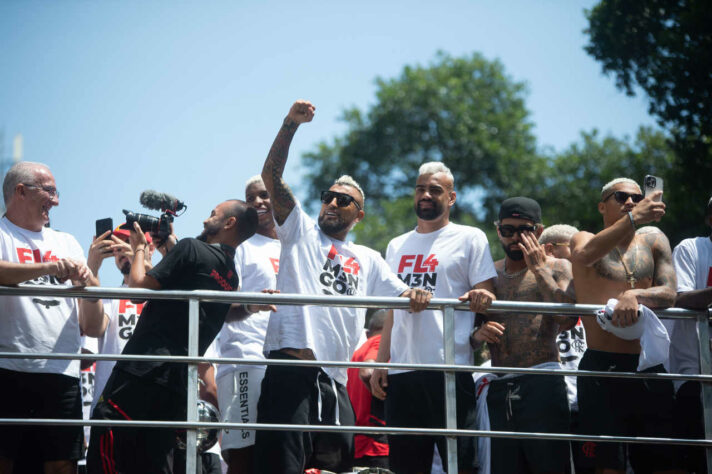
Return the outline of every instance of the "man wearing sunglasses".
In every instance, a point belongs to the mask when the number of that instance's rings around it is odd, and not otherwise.
[[[7,211],[0,221],[0,285],[7,285],[98,286],[98,281],[86,265],[82,249],[74,237],[47,227],[50,209],[60,203],[54,177],[47,166],[39,163],[21,162],[10,167],[3,182],[3,194]],[[103,321],[104,315],[101,300],[50,297],[2,296],[0,302],[0,349],[4,352],[33,353],[80,353],[80,329],[91,336],[97,336],[92,330]],[[0,359],[0,384],[3,388],[0,403],[0,418],[39,418],[82,419],[82,405],[79,381],[80,365],[78,360]],[[44,473],[67,473],[76,471],[76,462],[81,456],[83,433],[82,426],[7,426],[0,428],[0,473],[13,472],[14,459],[22,445],[34,446],[33,456],[44,464]]]
[[[297,101],[291,108],[271,148],[263,168],[262,177],[271,199],[277,235],[281,242],[280,269],[277,279],[277,289],[284,293],[334,295],[410,297],[412,311],[420,311],[427,307],[431,294],[421,289],[411,290],[392,273],[383,259],[376,251],[346,241],[349,230],[364,217],[364,197],[361,188],[351,177],[342,176],[325,192],[321,193],[322,204],[317,224],[303,210],[282,177],[290,143],[299,125],[312,120],[315,108],[310,102]],[[270,365],[266,370],[257,411],[259,423],[354,425],[355,420],[346,389],[347,372],[345,368],[326,368]],[[357,345],[365,320],[365,309],[334,306],[282,306],[270,316],[263,351],[270,359],[348,361]],[[350,471],[353,461],[353,434],[317,432],[257,431],[254,459],[257,473],[304,473],[304,467],[326,469],[337,472]]]
[[[617,178],[603,186],[598,209],[603,219],[604,229],[596,234],[583,231],[574,235],[571,242],[573,270],[577,302],[604,305],[612,298],[619,300],[612,315],[612,325],[626,328],[637,321],[639,303],[652,309],[667,308],[675,303],[676,278],[668,238],[656,227],[640,227],[660,220],[665,213],[665,204],[660,200],[662,191],[657,191],[644,198],[637,183],[627,178]],[[578,382],[580,424],[583,434],[668,437],[672,434],[673,385],[669,380],[635,380],[583,377]],[[579,365],[580,370],[594,370],[636,372],[641,349],[640,340],[624,340],[601,328],[592,315],[583,318],[588,347]],[[625,472],[628,451],[633,469],[642,472],[663,471],[676,467],[677,457],[668,445],[626,445],[611,443],[590,443],[588,451],[597,468],[618,472]],[[666,372],[661,364],[645,371],[655,373]],[[601,400],[615,400],[615,403],[601,403]]]
[[[455,364],[474,365],[473,353],[469,345],[469,335],[474,325],[474,311],[483,311],[495,297],[493,280],[496,275],[486,236],[482,230],[449,222],[450,210],[455,203],[454,179],[450,170],[440,161],[422,164],[415,186],[414,203],[417,225],[414,230],[395,238],[389,243],[386,259],[392,271],[413,288],[424,288],[438,298],[460,298],[471,302],[471,311],[457,311],[455,315]],[[421,427],[445,428],[444,397],[444,377],[442,372],[376,369],[371,379],[373,395],[386,401],[386,422],[388,426],[415,428]],[[415,317],[403,310],[392,310],[387,316],[377,361],[412,364],[444,364],[443,339],[443,311],[427,310]],[[430,469],[435,445],[445,459],[446,439],[440,436],[393,436],[389,438],[389,464],[393,472],[426,472]],[[474,381],[469,373],[457,373],[457,426],[461,429],[474,429],[475,409]],[[475,439],[461,436],[458,440],[458,467],[460,473],[475,472]]]
[[[540,205],[534,200],[526,197],[513,197],[502,202],[496,227],[499,239],[506,257],[494,263],[496,270],[495,294],[499,300],[518,301],[574,303],[571,267],[569,260],[547,257],[543,246],[537,241],[543,230]],[[569,408],[564,376],[548,375],[511,375],[492,379],[486,397],[490,429],[496,431],[528,431],[566,433],[569,429]],[[475,349],[487,341],[492,358],[492,367],[511,367],[561,369],[559,351],[556,339],[562,328],[570,328],[577,322],[577,317],[523,313],[503,313],[483,316],[484,322],[472,333],[471,342]],[[569,465],[569,442],[562,441],[492,438],[491,443],[491,473],[539,472],[564,473]]]

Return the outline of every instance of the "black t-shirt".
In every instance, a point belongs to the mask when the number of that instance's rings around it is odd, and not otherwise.
[[[179,241],[175,247],[147,274],[156,279],[164,290],[194,290],[198,289],[232,291],[238,288],[238,280],[234,263],[234,248],[220,244],[208,244],[192,238],[187,238]],[[188,302],[176,300],[150,300],[144,307],[133,334],[127,343],[122,353],[126,354],[187,356],[188,350]],[[154,361],[117,361],[117,368],[167,387],[184,396],[187,382],[187,364]],[[226,303],[200,302],[199,307],[199,354],[202,356],[221,328],[230,305]]]

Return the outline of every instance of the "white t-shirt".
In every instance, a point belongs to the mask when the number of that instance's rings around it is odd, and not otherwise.
[[[712,242],[709,237],[698,237],[684,240],[677,245],[673,252],[673,261],[677,277],[677,292],[684,292],[702,289],[712,286]],[[670,335],[671,342],[670,349],[670,369],[671,373],[692,374],[700,374],[698,336],[696,320],[692,319],[676,319],[673,324],[673,328]],[[685,381],[673,381],[677,389]]]
[[[91,412],[93,408],[96,363],[94,363],[85,369],[81,370],[80,377],[80,381],[83,419],[88,421],[91,417]],[[98,350],[98,340],[93,337],[81,336],[81,348],[95,354]],[[87,447],[90,441],[90,426],[84,426],[84,440]],[[78,460],[78,465],[86,465],[86,458]]]
[[[396,297],[409,289],[390,270],[380,254],[366,247],[328,237],[297,203],[282,226],[276,228],[282,245],[280,257],[280,272],[277,279],[277,288],[283,293],[293,293],[305,295],[370,296]],[[332,361],[349,361],[360,337],[365,319],[365,309],[334,306],[281,306],[270,316],[264,348],[265,354],[282,348],[311,349],[317,360]],[[323,368],[325,372],[336,381],[345,385],[347,380],[346,368]]]
[[[578,370],[578,366],[583,355],[587,347],[585,337],[585,331],[580,317],[574,328],[559,333],[557,337],[557,344],[560,355],[562,368],[569,370]],[[567,394],[569,405],[572,410],[578,410],[577,393],[577,376],[566,376]]]
[[[386,260],[393,272],[411,288],[426,288],[437,298],[457,298],[479,283],[497,276],[485,234],[477,228],[450,223],[444,227],[431,233],[419,233],[414,230],[393,239],[388,245]],[[439,310],[426,310],[415,315],[403,310],[394,310],[394,324],[391,336],[391,363],[415,363],[444,364],[443,331],[443,312]],[[461,365],[473,365],[473,352],[469,343],[469,335],[474,325],[474,313],[467,311],[455,311],[455,363]],[[390,370],[391,373],[401,373],[405,370]]]
[[[98,354],[121,354],[133,332],[143,309],[144,303],[133,303],[129,300],[121,299],[105,300],[104,310],[109,319],[109,323],[103,336],[98,338]],[[92,404],[92,411],[103,391],[116,362],[112,360],[98,360],[96,364],[96,368],[94,398]]]
[[[277,275],[279,270],[280,244],[279,240],[264,236],[256,233],[253,237],[244,242],[237,248],[235,256],[235,263],[241,286],[241,291],[250,292],[259,292],[265,289],[276,289]],[[236,321],[224,324],[216,340],[220,357],[255,359],[264,359],[263,349],[266,331],[270,315],[270,311],[262,311],[253,314],[241,321]],[[229,364],[218,364],[216,379],[219,378],[239,368],[241,366]]]
[[[0,352],[41,353],[78,353],[80,349],[80,331],[78,321],[78,300],[71,298],[16,296],[0,296]],[[69,258],[85,263],[85,259],[81,247],[73,236],[47,228],[34,232],[19,227],[10,222],[5,216],[0,221],[0,260],[17,263],[38,263]],[[9,370],[23,372],[63,374],[77,378],[81,375],[79,360],[7,359],[0,359],[0,367]],[[55,277],[45,275],[23,284],[66,286],[71,286],[71,280],[60,284]]]

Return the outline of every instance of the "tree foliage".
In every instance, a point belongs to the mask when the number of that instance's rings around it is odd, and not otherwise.
[[[366,195],[366,218],[354,228],[356,241],[384,251],[390,239],[415,227],[413,192],[419,166],[426,161],[441,160],[453,171],[458,199],[451,217],[456,223],[479,226],[488,234],[494,257],[502,256],[493,225],[501,201],[507,197],[523,195],[537,199],[542,205],[545,224],[566,223],[595,232],[601,229],[602,221],[597,209],[601,187],[612,178],[626,176],[641,182],[645,174],[657,174],[667,179],[673,168],[674,156],[662,132],[642,127],[633,139],[602,136],[595,130],[581,134],[580,140],[561,153],[538,154],[524,100],[525,86],[508,78],[500,62],[486,60],[478,54],[458,59],[441,53],[429,67],[406,67],[398,79],[377,79],[376,102],[365,112],[352,107],[342,115],[348,127],[344,135],[317,145],[316,149],[303,157],[309,185],[317,189],[326,189],[340,174],[350,174],[361,183]],[[675,231],[686,216],[682,213],[677,216],[667,216],[661,224],[664,230]],[[668,188],[665,193],[666,200],[677,192]]]
[[[649,110],[670,133],[677,158],[674,166],[666,177],[666,196],[669,200],[668,214],[689,214],[692,209],[695,218],[680,223],[681,227],[674,229],[678,234],[688,236],[703,232],[702,218],[698,216],[710,194],[709,177],[712,173],[712,53],[712,6],[708,0],[650,0],[642,1],[604,0],[586,12],[589,22],[587,32],[590,41],[585,51],[602,63],[603,71],[615,75],[617,87],[633,96],[638,86],[648,95]]]

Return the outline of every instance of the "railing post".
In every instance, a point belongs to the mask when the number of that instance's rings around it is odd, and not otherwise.
[[[197,364],[190,363],[187,367],[188,380],[187,387],[187,422],[198,422],[197,402],[198,392],[198,375]],[[188,302],[189,303],[188,326],[188,356],[193,357],[198,357],[198,333],[199,300],[195,298],[190,298]],[[195,474],[197,471],[197,429],[188,429],[186,432],[186,474]]]
[[[443,337],[445,364],[450,365],[455,365],[455,316],[454,307],[450,306],[445,306],[443,312]],[[456,372],[452,371],[445,371],[444,375],[445,391],[445,400],[446,428],[452,430],[457,429],[456,403]],[[447,472],[450,474],[458,474],[457,438],[453,436],[447,436]]]
[[[708,375],[712,373],[712,360],[710,348],[709,321],[712,316],[712,307],[705,312],[701,312],[697,317],[697,328],[700,358],[700,373]],[[706,439],[712,439],[712,386],[708,383],[701,383],[701,389],[703,409],[703,419]],[[712,449],[706,449],[707,470],[708,474],[712,474]]]

